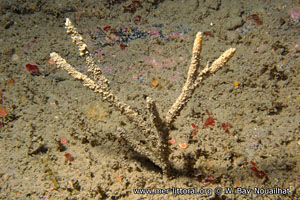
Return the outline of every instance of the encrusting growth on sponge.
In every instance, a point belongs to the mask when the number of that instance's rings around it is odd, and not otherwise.
[[[85,61],[88,66],[88,71],[93,78],[81,73],[75,69],[64,59],[53,51],[50,55],[51,59],[56,63],[57,67],[66,70],[70,75],[76,79],[81,80],[84,86],[89,88],[102,96],[103,100],[107,101],[129,119],[129,121],[135,125],[141,133],[145,140],[141,141],[137,139],[133,133],[130,133],[120,127],[113,133],[117,136],[127,141],[133,148],[133,149],[149,159],[156,165],[160,167],[164,173],[170,175],[170,171],[171,167],[168,158],[169,154],[168,147],[169,134],[171,125],[184,107],[193,94],[195,89],[204,78],[210,73],[214,73],[228,62],[235,52],[235,48],[231,48],[226,51],[215,61],[209,66],[207,66],[199,72],[200,68],[200,55],[202,47],[202,33],[198,31],[194,43],[192,56],[187,78],[181,93],[169,110],[164,118],[162,118],[158,111],[154,100],[147,96],[147,107],[150,117],[150,124],[148,124],[146,120],[143,120],[149,116],[143,116],[113,94],[109,86],[108,80],[103,76],[100,68],[96,67],[93,57],[91,56],[83,39],[67,17],[65,25],[68,34],[71,34],[72,40],[78,47],[80,54],[85,60]],[[143,141],[147,141],[146,145]]]

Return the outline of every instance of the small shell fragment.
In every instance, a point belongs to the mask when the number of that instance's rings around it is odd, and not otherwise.
[[[187,148],[187,144],[185,143],[179,143],[178,146],[179,144],[180,148],[185,149]]]

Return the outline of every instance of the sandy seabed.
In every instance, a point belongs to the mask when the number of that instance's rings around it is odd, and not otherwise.
[[[299,127],[300,117],[300,1],[260,0],[249,1],[227,0],[153,0],[61,1],[57,0],[43,1],[12,1],[0,0],[0,159],[0,199],[194,199],[300,199],[299,153],[300,143]],[[116,127],[121,126],[139,136],[138,130],[123,116],[97,94],[90,90],[61,70],[49,59],[50,52],[56,51],[79,71],[86,74],[87,68],[70,37],[65,33],[64,24],[66,16],[71,19],[83,37],[99,66],[108,80],[115,95],[143,114],[146,106],[145,97],[149,96],[156,101],[161,113],[165,114],[180,93],[185,80],[191,57],[193,41],[198,30],[203,32],[202,62],[203,66],[219,57],[227,48],[236,47],[236,53],[226,66],[206,79],[195,92],[192,98],[176,120],[170,134],[170,161],[175,170],[171,177],[164,176],[160,168],[136,152],[124,141],[113,136]],[[38,67],[38,72],[27,68],[28,64]]]

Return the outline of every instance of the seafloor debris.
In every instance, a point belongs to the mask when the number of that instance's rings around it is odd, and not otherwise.
[[[252,14],[248,16],[247,16],[246,20],[253,20],[257,25],[261,25],[264,23],[262,21],[257,14]]]
[[[29,72],[31,75],[39,75],[40,71],[39,73],[39,69],[37,65],[30,64],[26,64],[26,68]]]
[[[214,119],[208,111],[207,109],[206,112],[207,113],[209,117],[205,122],[202,128],[207,128],[209,126],[214,126],[215,124],[215,120]]]
[[[250,168],[255,174],[258,178],[262,178],[265,177],[266,173],[265,174],[264,170],[258,170],[256,166],[256,163],[253,161],[249,162],[251,163],[252,167]]]

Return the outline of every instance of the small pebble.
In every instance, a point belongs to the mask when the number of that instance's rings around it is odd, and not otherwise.
[[[14,61],[18,61],[19,60],[19,56],[15,53],[16,54],[13,54],[11,58],[13,62]]]

